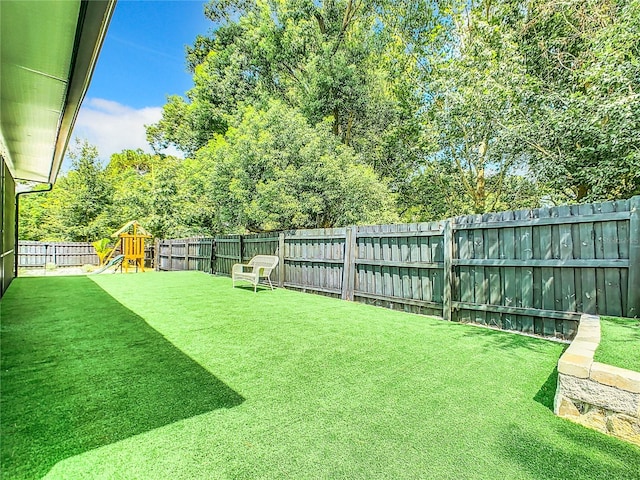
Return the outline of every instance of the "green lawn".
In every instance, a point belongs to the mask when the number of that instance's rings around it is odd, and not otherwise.
[[[2,478],[217,479],[232,478],[555,479],[639,479],[640,449],[555,417],[551,410],[556,379],[555,366],[564,346],[557,343],[306,294],[282,290],[231,288],[231,280],[191,271],[66,278],[18,278],[2,300]]]
[[[598,362],[640,372],[640,320],[638,319],[607,317],[601,317],[601,341],[596,351],[594,359]]]

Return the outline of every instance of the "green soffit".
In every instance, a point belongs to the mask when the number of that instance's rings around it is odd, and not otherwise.
[[[42,182],[55,182],[80,105],[88,88],[91,77],[115,4],[115,0],[101,1],[68,0],[64,1],[27,1],[1,0],[0,5],[0,153],[5,159],[14,178]]]

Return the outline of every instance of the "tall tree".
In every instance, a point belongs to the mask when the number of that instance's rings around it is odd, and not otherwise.
[[[516,126],[520,118],[519,107],[526,97],[530,84],[510,19],[514,5],[508,2],[492,2],[487,0],[476,3],[461,2],[449,11],[450,26],[442,32],[441,50],[428,53],[428,76],[431,80],[427,91],[428,103],[425,118],[426,133],[432,146],[431,155],[427,157],[428,167],[421,171],[421,175],[428,175],[444,192],[451,213],[482,213],[496,209],[504,194],[505,180],[522,166],[524,160],[516,147]]]
[[[114,187],[111,219],[117,219],[117,226],[134,219],[139,220],[155,237],[164,238],[212,232],[193,229],[185,213],[191,206],[186,204],[184,193],[193,188],[194,180],[186,177],[182,160],[169,156],[149,154],[139,150],[126,150],[112,155],[106,171],[109,179]]]
[[[260,108],[275,98],[300,111],[312,125],[329,121],[332,132],[343,144],[353,146],[382,175],[390,179],[394,188],[398,191],[408,172],[415,170],[419,124],[415,120],[421,101],[414,56],[398,39],[397,29],[417,28],[421,24],[430,25],[431,10],[424,1],[421,8],[410,11],[403,2],[392,0],[369,2],[357,0],[281,0],[266,2],[212,0],[206,7],[207,16],[218,24],[211,37],[199,37],[187,53],[188,63],[194,74],[194,88],[187,93],[187,100],[171,97],[160,122],[147,128],[148,137],[158,148],[173,144],[191,156],[216,134],[224,134],[232,117],[248,104]],[[395,28],[385,27],[392,18]]]
[[[43,206],[47,211],[48,221],[42,226],[44,238],[54,240],[81,241],[92,241],[106,236],[110,230],[109,207],[111,203],[113,190],[105,175],[103,167],[99,159],[97,148],[85,140],[77,139],[74,147],[69,150],[68,156],[71,161],[71,169],[59,179],[52,192],[47,194]]]
[[[533,104],[522,127],[521,136],[523,143],[529,147],[530,161],[540,180],[550,185],[563,196],[563,201],[583,201],[625,198],[640,192],[640,111],[640,0],[564,1],[537,0],[531,3],[526,24],[522,31],[522,48],[526,55],[528,72],[536,81]]]
[[[202,195],[197,204],[216,205],[217,230],[230,232],[257,231],[299,228],[315,228],[396,220],[393,196],[370,167],[362,163],[353,149],[340,143],[331,132],[329,123],[311,127],[299,112],[277,101],[271,101],[265,110],[257,110],[252,107],[245,108],[242,116],[226,135],[217,137],[198,153],[198,163],[205,169],[196,175],[202,180]]]

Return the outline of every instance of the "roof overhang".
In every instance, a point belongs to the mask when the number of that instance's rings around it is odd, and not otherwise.
[[[60,168],[80,106],[85,95],[117,0],[44,0],[40,1],[2,0],[0,4],[0,152],[15,179],[54,183]]]

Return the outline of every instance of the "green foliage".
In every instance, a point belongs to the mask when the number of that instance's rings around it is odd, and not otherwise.
[[[640,102],[640,45],[638,34],[640,30],[640,4],[639,0],[586,2],[575,0],[560,3],[541,0],[533,2],[530,19],[523,30],[522,48],[526,53],[528,72],[537,82],[528,119],[523,124],[521,136],[529,147],[530,161],[539,178],[570,201],[585,201],[627,198],[640,192]]]
[[[19,201],[19,235],[21,240],[25,240],[36,241],[42,239],[42,227],[49,219],[49,213],[46,206],[47,194],[48,193],[44,192],[40,194],[30,194],[20,196]],[[47,189],[49,185],[39,185],[31,189],[36,191]]]
[[[34,239],[43,240],[89,241],[107,235],[109,231],[109,209],[112,199],[113,187],[106,178],[104,170],[98,157],[97,149],[85,141],[77,140],[74,148],[70,149],[71,168],[69,172],[58,180],[53,190],[24,205],[21,211],[21,223],[23,214],[26,220],[20,226],[22,232]],[[32,222],[37,219],[39,223],[34,226]]]
[[[102,238],[102,239],[92,242],[92,244],[99,258],[100,264],[101,265],[105,263],[105,260],[114,249],[115,248],[108,244],[112,241],[108,238]]]
[[[29,195],[21,202],[20,235],[23,240],[86,241],[109,236],[122,225],[132,219],[137,219],[154,235],[161,238],[211,232],[210,228],[193,227],[184,213],[199,206],[184,205],[191,187],[191,180],[184,176],[183,162],[175,157],[147,154],[140,150],[127,150],[113,155],[107,167],[103,168],[97,158],[97,151],[85,142],[79,142],[83,147],[79,161],[73,160],[70,171],[60,177],[53,191],[39,195]]]
[[[320,227],[397,220],[394,198],[387,186],[351,147],[344,145],[332,133],[330,124],[324,122],[312,128],[300,112],[277,101],[271,101],[263,111],[248,106],[233,119],[234,123],[224,136],[218,135],[192,159],[182,160],[176,158],[129,150],[114,154],[106,168],[99,166],[94,148],[83,143],[83,148],[67,174],[61,177],[55,191],[48,194],[41,203],[30,205],[24,221],[39,217],[41,221],[31,234],[33,239],[68,240],[90,240],[100,236],[106,237],[127,221],[137,219],[156,237],[163,238],[220,233]],[[97,196],[91,202],[87,199],[91,191]]]
[[[106,170],[114,187],[114,193],[111,214],[114,229],[135,218],[156,237],[163,238],[182,235],[188,232],[182,226],[184,205],[181,194],[182,189],[190,189],[189,182],[183,175],[182,161],[174,157],[148,154],[141,151],[125,151],[111,156],[111,160]]]
[[[168,102],[163,108],[163,117],[158,123],[147,127],[147,140],[157,150],[164,149],[170,145],[174,145],[187,154],[191,155],[201,147],[216,133],[225,133],[227,125],[219,110],[209,104],[197,101],[188,104],[181,96],[170,96]]]
[[[341,142],[352,147],[399,191],[407,175],[415,168],[417,149],[414,145],[418,128],[416,113],[420,107],[420,89],[413,57],[398,38],[399,18],[405,17],[404,28],[416,28],[433,16],[431,9],[425,7],[409,12],[403,3],[387,2],[320,1],[233,2],[213,0],[206,6],[205,12],[217,25],[211,37],[199,36],[187,52],[188,62],[194,73],[194,88],[187,93],[188,101],[173,96],[164,108],[163,119],[147,129],[148,137],[157,148],[173,144],[191,157],[217,134],[224,134],[233,117],[241,113],[247,104],[264,109],[272,99],[277,99],[300,111],[311,125],[329,122],[333,133]],[[394,25],[388,29],[383,27],[392,20]]]
[[[453,198],[458,205],[448,202],[450,211],[461,213],[482,213],[496,210],[505,192],[505,181],[521,163],[521,158],[513,148],[514,140],[511,125],[518,119],[520,105],[529,86],[524,66],[524,60],[518,50],[518,45],[512,31],[505,27],[501,10],[489,4],[486,8],[465,9],[451,14],[452,28],[447,32],[449,48],[430,56],[429,108],[425,115],[426,132],[434,146],[428,158],[430,177],[436,179],[446,198]]]
[[[330,126],[324,123],[312,128],[298,111],[274,101],[264,111],[247,107],[238,123],[228,131],[226,135],[217,137],[198,153],[196,160],[206,171],[202,188],[203,200],[199,204],[213,204],[219,207],[215,220],[220,231],[259,231],[298,228],[314,228],[395,220],[393,196],[370,167],[363,163],[351,148],[340,143],[330,131]]]
[[[530,3],[526,9],[514,1],[451,4],[451,9],[441,11],[449,20],[449,26],[440,30],[435,44],[441,49],[424,51],[429,64],[423,71],[428,93],[424,118],[427,140],[432,146],[419,176],[427,175],[446,191],[445,198],[457,197],[454,206],[450,200],[447,211],[456,213],[493,211],[515,205],[538,206],[542,197],[553,203],[627,198],[640,192],[640,136],[634,134],[640,127],[640,97],[637,92],[640,64],[638,36],[631,33],[640,30],[640,4],[637,0],[593,2],[540,0]],[[516,190],[523,201],[514,199],[514,185],[527,186]]]

